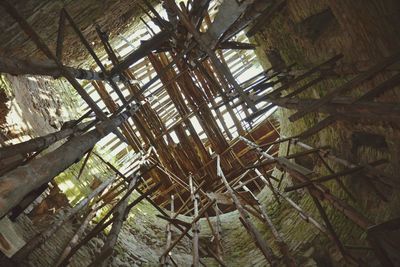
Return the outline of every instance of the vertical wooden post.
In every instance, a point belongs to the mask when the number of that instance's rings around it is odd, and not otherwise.
[[[221,239],[222,234],[222,230],[220,216],[221,211],[220,210],[218,206],[218,205],[217,201],[214,205],[214,208],[216,216],[216,224],[215,229],[216,235],[216,239],[215,241],[217,246],[216,249],[216,254],[218,258],[222,259],[222,252],[223,254],[222,247],[222,237]]]
[[[193,235],[192,239],[193,243],[193,267],[199,267],[199,226],[198,222],[194,222],[192,225],[192,229]],[[194,208],[194,217],[195,219],[198,215],[198,207],[199,195],[196,191],[196,189],[193,183],[193,178],[191,174],[189,176],[189,182],[191,197],[193,202]]]
[[[166,227],[166,233],[167,237],[166,248],[167,248],[171,245],[172,239],[172,231],[171,226],[172,226],[170,222],[169,221]],[[161,265],[164,266],[169,266],[170,264],[170,257],[171,252],[166,255],[162,257],[161,258]],[[170,218],[174,218],[174,195],[171,195]]]

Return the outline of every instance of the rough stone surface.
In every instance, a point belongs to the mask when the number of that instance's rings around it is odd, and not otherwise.
[[[48,46],[55,52],[57,36],[60,10],[65,7],[89,42],[93,44],[96,49],[102,47],[100,40],[97,36],[93,26],[96,22],[105,30],[114,34],[122,33],[131,26],[138,23],[141,11],[138,5],[139,1],[123,0],[112,1],[110,0],[103,1],[89,0],[84,1],[74,0],[27,0],[20,0],[16,1],[10,1],[17,9],[22,16],[30,23],[34,30],[38,31]],[[0,14],[2,18],[0,25],[2,32],[0,49],[0,53],[22,57],[44,58],[44,56],[28,38],[15,21],[0,7]],[[67,63],[71,61],[81,63],[89,57],[88,53],[80,42],[77,36],[69,25],[67,25],[64,47],[64,57]]]

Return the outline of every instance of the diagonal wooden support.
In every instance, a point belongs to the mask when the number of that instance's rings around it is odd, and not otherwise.
[[[78,180],[79,180],[81,176],[88,161],[93,150],[93,148],[89,150],[83,162],[78,174],[77,179]]]
[[[268,99],[277,97],[281,92],[288,89],[292,86],[312,75],[319,72],[326,67],[334,65],[338,61],[344,56],[340,54],[333,57],[314,67],[302,74],[287,82],[281,86],[270,93],[262,97],[262,99],[264,99],[268,101]]]
[[[338,120],[344,119],[345,120],[355,121],[361,119],[370,121],[370,123],[379,123],[383,120],[389,122],[397,123],[400,119],[400,103],[390,102],[385,103],[360,101],[352,98],[344,97],[335,97],[328,103],[316,109],[315,111],[321,113],[328,114],[335,117]],[[283,98],[279,99],[274,99],[270,102],[289,109],[301,110],[306,107],[315,105],[320,100],[316,99],[288,99]]]
[[[61,10],[64,14],[69,23],[72,27],[75,32],[78,36],[80,40],[101,70],[113,89],[119,97],[121,99],[122,103],[126,104],[127,102],[124,96],[116,83],[108,74],[108,72],[103,64],[94,51],[89,43],[83,35],[81,31],[72,18],[65,8]]]
[[[179,242],[190,230],[191,228],[191,226],[183,230],[181,235],[164,251],[160,257],[160,259],[168,254]],[[198,216],[193,219],[192,224],[198,222],[196,221],[200,220],[207,210],[210,207],[214,204],[215,200],[206,204],[199,212]],[[178,229],[182,229],[180,226]]]
[[[311,180],[291,186],[286,187],[284,191],[288,192],[300,189],[311,185],[315,183],[323,182],[332,180],[342,176],[349,175],[362,172],[365,170],[365,166],[360,165],[362,166],[358,166],[341,171],[330,175],[324,176]],[[374,167],[382,164],[387,163],[387,160],[380,160],[369,163],[368,166]]]
[[[0,56],[0,72],[4,73],[8,73],[14,75],[37,75],[50,76],[56,78],[58,78],[63,75],[63,74],[58,65],[54,61],[50,60],[38,60],[27,58],[24,59],[15,57]],[[63,68],[69,71],[72,77],[77,79],[94,80],[104,80],[103,74],[95,71],[85,69],[69,67],[63,65]]]
[[[101,123],[93,130],[81,136],[75,136],[55,150],[44,155],[40,158],[36,158],[24,165],[0,177],[0,188],[4,189],[0,193],[0,217],[3,217],[11,208],[15,206],[30,192],[36,189],[45,183],[50,181],[56,176],[67,168],[80,158],[100,140],[107,135],[136,112],[137,106],[128,111],[120,114],[114,118]]]
[[[341,241],[329,219],[327,215],[318,198],[314,196],[310,193],[313,201],[316,206],[319,213],[324,222],[327,229],[334,242],[336,247],[345,259],[348,261],[348,259],[352,259],[345,250]]]
[[[84,233],[88,227],[91,220],[95,217],[96,213],[99,209],[100,208],[93,207],[86,216],[82,223],[79,227],[78,229],[68,243],[64,248],[64,249],[61,253],[58,259],[55,263],[54,265],[55,267],[59,267],[65,258],[70,252],[72,248],[76,245],[79,240],[79,239]]]
[[[364,165],[365,170],[364,173],[369,177],[374,180],[378,180],[384,184],[390,186],[398,188],[398,187],[395,182],[397,180],[397,176],[392,178],[387,176],[380,171],[371,166],[367,165]],[[359,165],[338,157],[335,155],[331,153],[327,153],[319,152],[320,156],[322,157],[333,161],[348,168],[353,168],[358,166]],[[308,150],[313,149],[313,147],[302,142],[297,139],[294,139],[294,144],[295,144],[303,148]]]
[[[115,181],[115,177],[111,177],[105,181],[94,190],[85,198],[82,200],[70,210],[61,218],[44,231],[30,240],[17,254],[13,256],[13,259],[21,261],[27,259],[27,257],[34,249],[42,244],[49,238],[56,233],[56,232],[63,224],[69,220],[79,212],[90,203],[90,201],[106,189],[110,185]]]
[[[18,154],[22,154],[31,153],[37,151],[41,151],[60,140],[64,139],[80,131],[92,122],[87,122],[81,124],[76,127],[63,129],[57,132],[53,133],[40,137],[35,138],[18,144],[6,146],[0,148],[0,159],[6,158]]]
[[[356,86],[372,78],[379,73],[388,67],[400,60],[400,52],[398,52],[393,55],[383,60],[367,71],[358,76],[341,86],[329,92],[324,96],[317,101],[314,105],[306,107],[294,114],[289,117],[289,120],[293,122],[303,117],[307,114],[314,111],[325,104],[326,104],[330,101],[336,96],[344,92],[352,89]]]
[[[216,219],[215,233],[216,233],[215,237],[216,239],[215,241],[217,245],[217,248],[216,253],[217,257],[222,259],[223,252],[222,241],[222,226],[220,216],[221,212],[218,206],[218,203],[215,203],[214,206],[215,215]]]
[[[326,227],[336,246],[346,260],[347,261],[353,264],[357,264],[357,261],[347,252],[345,250],[340,240],[326,214],[319,200],[327,200],[337,209],[345,214],[348,218],[352,220],[361,227],[365,229],[371,223],[354,209],[341,200],[332,195],[326,187],[318,184],[313,184],[313,187],[306,188],[307,189],[315,204],[321,216],[325,223]],[[308,177],[310,171],[299,165],[290,162],[284,158],[277,158],[277,165],[284,170],[298,182],[309,182],[310,180]],[[241,137],[247,144],[253,147],[266,158],[274,159],[273,157],[264,152],[254,143],[242,137]]]
[[[297,264],[295,260],[290,253],[290,250],[288,246],[281,235],[278,231],[271,219],[268,215],[264,207],[260,202],[256,196],[245,186],[242,187],[246,190],[244,191],[246,191],[250,193],[250,194],[257,203],[259,211],[262,216],[263,222],[265,222],[273,235],[278,246],[284,258],[286,266],[290,267],[294,267],[298,265]]]
[[[136,185],[130,188],[119,201],[93,229],[78,243],[71,249],[69,253],[59,265],[64,267],[68,266],[70,260],[75,253],[90,240],[114,222],[118,215],[110,219],[108,219],[128,198],[135,189],[137,190],[138,182]],[[146,198],[153,193],[159,188],[161,184],[158,184],[153,187],[141,195],[131,203],[126,205],[127,206],[123,213],[124,218],[127,217],[130,210],[141,201]]]
[[[329,190],[324,185],[318,184],[313,185],[312,195],[324,200],[330,202],[333,207],[345,215],[362,229],[366,229],[372,224],[371,221],[357,211],[352,207],[342,200],[331,194]],[[283,158],[279,158],[277,164],[282,168],[286,170],[293,178],[299,182],[305,182],[309,181],[309,177],[307,175],[311,173],[310,171],[303,167],[294,163],[289,162],[288,160]],[[275,158],[260,149],[258,145],[250,141],[242,136],[240,136],[240,139],[246,142],[250,146],[254,148],[261,154],[265,157],[274,160]]]
[[[0,2],[0,5],[15,19],[22,29],[32,40],[37,46],[47,57],[55,62],[60,69],[62,74],[71,84],[75,88],[78,93],[95,113],[101,119],[106,119],[106,116],[79,83],[75,79],[69,70],[65,68],[53,53],[36,32],[32,29],[30,25],[7,0],[5,0]]]
[[[113,219],[112,227],[109,234],[108,233],[107,239],[102,248],[101,251],[95,259],[89,266],[93,267],[96,266],[100,266],[104,267],[107,266],[107,262],[113,251],[117,241],[120,232],[122,228],[123,224],[127,217],[131,209],[145,197],[141,196],[130,204],[128,204],[130,198],[126,198],[116,210],[113,215],[112,221]],[[138,181],[138,179],[132,179],[128,187],[128,190],[134,188]],[[145,193],[149,195],[156,191],[160,186],[162,184],[158,184]]]
[[[127,69],[136,62],[147,55],[154,50],[161,44],[165,41],[168,40],[169,34],[168,32],[163,31],[153,36],[149,41],[148,39],[145,43],[144,41],[139,48],[130,54],[124,59],[116,66],[110,71],[110,76],[112,77]]]
[[[324,226],[319,223],[312,217],[308,214],[298,205],[291,199],[289,197],[278,191],[278,193],[282,199],[283,199],[295,210],[296,210],[300,217],[305,221],[311,224],[316,228],[322,233],[328,235],[331,239],[331,237],[328,231],[325,226]]]
[[[218,154],[217,159],[217,175],[220,177],[229,193],[239,213],[241,221],[248,232],[253,239],[257,246],[261,251],[266,259],[272,266],[276,266],[276,257],[266,242],[250,220],[248,213],[244,209],[238,198],[226,179],[222,170],[220,166],[220,159]]]
[[[352,201],[357,202],[356,198],[354,196],[347,187],[341,179],[337,178],[335,178],[336,183],[340,186],[345,193],[350,197]],[[328,171],[329,173],[334,174],[335,174],[335,172],[325,159],[321,156],[321,150],[317,155],[319,160],[320,160],[325,167]]]
[[[250,43],[246,43],[231,41],[224,41],[226,42],[221,42],[218,46],[219,49],[230,49],[247,50],[254,50],[256,49],[256,45]]]
[[[32,28],[29,24],[18,12],[14,7],[5,0],[0,3],[3,7],[17,22],[23,30],[32,40],[37,46],[47,57],[55,62],[61,72],[62,76],[64,76],[77,91],[78,93],[101,120],[107,120],[107,116],[103,112],[84,89],[77,81],[69,69],[62,65],[62,64],[40,37]],[[126,142],[124,137],[120,133],[116,128],[114,132],[122,141]],[[128,103],[126,101],[124,108],[128,106]],[[80,30],[75,26],[75,30]],[[82,35],[83,40],[87,42]]]
[[[166,227],[166,240],[167,238],[166,244],[166,248],[167,248],[171,245],[172,239],[171,223],[168,223]],[[162,266],[168,266],[171,259],[171,255],[169,254],[161,258],[160,262]],[[174,215],[175,208],[174,205],[174,195],[171,195],[171,204],[170,211],[171,213],[170,217],[165,217],[168,218],[172,218]],[[189,227],[187,224],[185,227]]]

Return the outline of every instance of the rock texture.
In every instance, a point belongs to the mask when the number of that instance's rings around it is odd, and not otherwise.
[[[118,33],[122,33],[134,24],[139,22],[139,16],[142,12],[138,5],[139,1],[125,0],[107,0],[103,1],[89,0],[85,1],[73,0],[27,0],[18,0],[16,1],[10,1],[18,10],[21,14],[41,36],[49,47],[55,52],[60,10],[65,7],[90,43],[94,44],[96,49],[102,47],[94,29],[94,23],[99,24],[103,29],[116,35]],[[42,58],[45,56],[38,51],[33,42],[29,40],[14,20],[6,14],[4,10],[0,8],[0,15],[2,19],[0,23],[0,28],[2,32],[0,49],[0,53],[10,56]],[[67,63],[71,61],[81,63],[89,57],[89,55],[70,26],[67,25],[66,32],[64,57]]]

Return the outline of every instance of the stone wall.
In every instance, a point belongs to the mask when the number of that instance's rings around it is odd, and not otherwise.
[[[110,33],[112,38],[119,33],[125,33],[129,28],[132,32],[132,25],[136,25],[140,22],[139,17],[142,12],[137,3],[141,1],[131,0],[107,0],[103,1],[89,0],[82,1],[76,0],[18,0],[9,2],[16,7],[21,16],[27,20],[35,31],[36,30],[53,52],[56,49],[59,18],[59,15],[62,8],[66,8],[69,13],[86,38],[94,47],[97,50],[104,49],[94,29],[95,22],[102,27],[102,29]],[[2,19],[0,23],[0,28],[2,31],[0,49],[0,54],[22,58],[44,58],[44,54],[40,52],[34,44],[21,29],[15,21],[0,7],[0,15]],[[91,58],[70,26],[67,24],[65,33],[64,48],[64,58],[66,63],[82,63]]]
[[[398,1],[311,1],[304,0],[295,1],[288,0],[286,8],[280,14],[275,14],[255,38],[259,45],[258,54],[262,60],[265,68],[269,68],[268,51],[273,50],[278,51],[287,64],[298,63],[294,69],[302,70],[309,68],[341,52],[345,56],[341,64],[351,66],[352,70],[337,78],[328,79],[302,94],[302,97],[319,97],[354,77],[355,72],[371,67],[384,56],[388,56],[399,50],[400,44],[398,32],[400,8]],[[334,154],[353,162],[366,163],[386,157],[390,162],[379,169],[386,175],[395,178],[391,182],[398,183],[400,145],[398,141],[400,135],[399,126],[380,122],[369,123],[365,121],[353,122],[339,121],[304,142],[316,147],[324,145],[331,146]],[[268,191],[264,190],[261,196],[274,221],[285,238],[299,262],[305,265],[309,263],[320,266],[341,266],[345,264],[331,241],[299,218],[296,212],[283,205],[277,205]],[[362,176],[346,176],[343,180],[354,196],[356,201],[351,200],[334,182],[325,183],[333,193],[346,201],[373,222],[378,223],[399,216],[399,198],[398,189],[390,188],[379,183],[374,183],[390,202],[383,202],[364,181]],[[343,243],[347,245],[366,245],[365,232],[337,211],[332,209],[329,205],[324,205],[331,221]],[[277,114],[283,136],[292,136],[300,133],[325,117],[313,114],[291,124],[287,118],[294,112],[279,108]],[[320,218],[311,199],[301,191],[290,195],[301,206],[321,222]],[[344,94],[351,96],[356,96],[372,88],[393,74],[387,72]],[[351,252],[367,261],[369,266],[377,266],[376,258],[368,251],[351,250]],[[378,101],[399,102],[400,98],[398,87],[379,97]],[[251,262],[257,259],[250,253],[254,248],[239,251],[243,266],[252,266]],[[386,145],[378,146],[371,142],[360,143],[360,134],[372,134],[372,140],[383,140]],[[227,229],[227,242],[231,242],[242,230],[233,226]],[[332,16],[328,19],[318,16],[329,8]],[[314,170],[321,171],[323,166],[314,161]],[[250,247],[248,240],[241,243],[244,248]],[[286,145],[281,145],[281,154],[286,153]],[[335,169],[340,168],[332,162],[328,163]],[[237,255],[233,251],[227,257]],[[291,152],[297,152],[293,147]],[[261,232],[264,227],[260,226]]]

